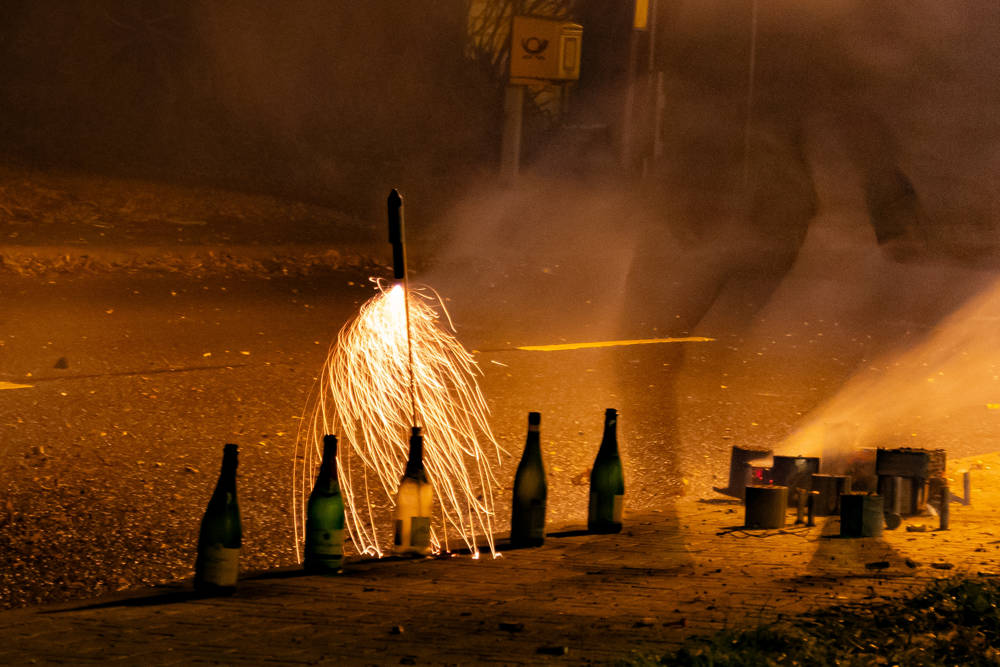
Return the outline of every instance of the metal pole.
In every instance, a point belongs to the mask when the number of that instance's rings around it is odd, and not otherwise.
[[[749,51],[750,49],[748,72],[745,127],[744,132],[744,146],[742,184],[744,202],[749,208],[750,192],[750,168],[751,134],[752,129],[756,71],[757,32],[758,26],[758,0],[751,0],[751,29]]]
[[[946,484],[941,487],[940,501],[939,524],[939,530],[948,530],[950,526],[950,492],[949,488]]]
[[[627,69],[627,79],[621,130],[620,161],[621,166],[626,169],[632,167],[633,120],[635,101],[635,77],[637,66],[638,32],[635,28],[635,3],[633,3],[633,15],[630,24],[629,51]]]
[[[501,179],[512,185],[518,176],[521,145],[524,86],[516,85],[507,85],[505,89],[504,110],[504,120],[501,149],[501,166],[500,171]]]

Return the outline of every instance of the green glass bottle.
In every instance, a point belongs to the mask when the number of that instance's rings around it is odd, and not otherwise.
[[[423,449],[423,438],[418,427],[413,427],[409,445],[409,455],[407,465],[397,493],[395,510],[394,551],[400,554],[428,555],[431,551],[431,517],[433,502],[433,489],[427,477],[422,459]]]
[[[333,435],[325,435],[322,461],[317,478],[307,504],[305,533],[304,568],[312,573],[335,574],[340,572],[343,562],[343,550],[345,515],[343,499],[340,492],[337,467],[337,437]]]
[[[225,444],[221,471],[214,491],[202,520],[199,535],[195,567],[194,588],[201,592],[211,594],[233,594],[237,584],[242,534],[240,514],[236,492],[236,473],[238,462],[238,447],[234,444]]]
[[[540,424],[541,416],[539,412],[528,412],[528,430],[524,451],[516,472],[513,490],[510,540],[512,547],[528,547],[539,546],[544,544],[547,486],[540,446]]]
[[[591,474],[590,496],[588,518],[588,531],[595,533],[616,533],[621,531],[622,527],[624,488],[624,479],[622,463],[619,455],[616,430],[617,422],[617,410],[607,409],[605,415],[604,433]]]

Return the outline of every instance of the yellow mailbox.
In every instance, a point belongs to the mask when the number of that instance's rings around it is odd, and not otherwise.
[[[518,79],[539,80],[574,80],[579,78],[580,57],[583,27],[578,24],[542,18],[516,16],[513,20],[510,65],[511,82],[516,83]]]

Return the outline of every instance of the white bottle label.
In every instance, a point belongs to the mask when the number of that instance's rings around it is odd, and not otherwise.
[[[533,538],[544,538],[545,520],[545,516],[546,508],[545,504],[537,500],[533,500],[529,509],[529,535]]]
[[[419,517],[415,516],[411,518],[411,526],[410,541],[412,546],[422,548],[430,546],[430,526],[431,522],[430,517]]]
[[[203,556],[203,580],[207,583],[227,587],[236,586],[238,577],[240,548],[227,548],[217,543],[206,547]]]
[[[312,553],[318,555],[340,557],[343,555],[343,529],[338,530],[317,530],[312,533],[310,543]]]

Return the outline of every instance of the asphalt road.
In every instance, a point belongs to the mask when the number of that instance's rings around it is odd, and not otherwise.
[[[295,440],[302,412],[335,333],[374,292],[366,274],[329,274],[322,277],[282,279],[106,274],[40,281],[6,278],[0,309],[3,313],[0,462],[5,474],[4,512],[0,516],[3,603],[8,606],[90,595],[190,576],[198,521],[215,480],[222,443],[235,442],[241,446],[240,490],[245,532],[243,567],[252,570],[293,563],[291,479]],[[518,330],[523,322],[507,320],[507,331],[479,322],[463,322],[455,312],[458,335],[477,355],[497,441],[508,451],[498,477],[506,495],[524,438],[526,411],[543,411],[545,454],[550,476],[550,522],[561,524],[583,521],[588,470],[600,439],[604,408],[618,407],[626,420],[640,412],[626,407],[619,380],[609,368],[623,361],[618,350],[589,350],[560,353],[526,352],[512,349],[548,334],[543,325],[530,332]],[[659,441],[637,438],[635,426],[622,422],[622,451],[635,459],[628,472],[636,503],[648,507],[681,487],[676,470],[656,464]],[[660,363],[649,376],[669,376],[670,368]],[[506,511],[501,509],[497,527],[506,525]]]
[[[216,478],[222,443],[241,445],[240,496],[245,532],[243,568],[253,570],[293,564],[291,477],[296,434],[307,398],[336,332],[374,292],[366,273],[341,273],[296,277],[110,273],[39,281],[5,276],[0,301],[0,464],[4,489],[0,518],[0,592],[4,607],[83,597],[191,576],[197,526]],[[621,297],[614,280],[586,281],[560,267],[512,266],[506,271],[471,272],[459,265],[442,266],[426,277],[447,301],[460,340],[477,355],[495,437],[507,453],[500,469],[497,528],[505,529],[509,488],[524,439],[526,412],[541,410],[543,451],[549,475],[549,520],[554,526],[584,523],[588,472],[599,442],[604,408],[618,407],[629,509],[666,512],[680,493],[709,498],[712,484],[725,485],[731,444],[776,447],[813,408],[835,395],[844,382],[892,348],[919,346],[931,336],[934,324],[955,305],[952,295],[926,306],[917,322],[887,307],[878,320],[808,318],[808,306],[791,319],[765,309],[749,320],[739,306],[748,297],[808,303],[810,292],[795,282],[724,282],[694,330],[667,330],[673,304]],[[963,456],[997,449],[991,434],[998,412],[986,409],[976,397],[968,419],[944,443],[919,440],[897,443],[948,446],[950,455]],[[623,346],[547,352],[515,350],[516,346],[620,339],[628,333],[632,339],[697,333],[714,341]],[[988,283],[990,274],[964,272],[969,292]],[[627,287],[642,298],[643,284],[630,277]]]

